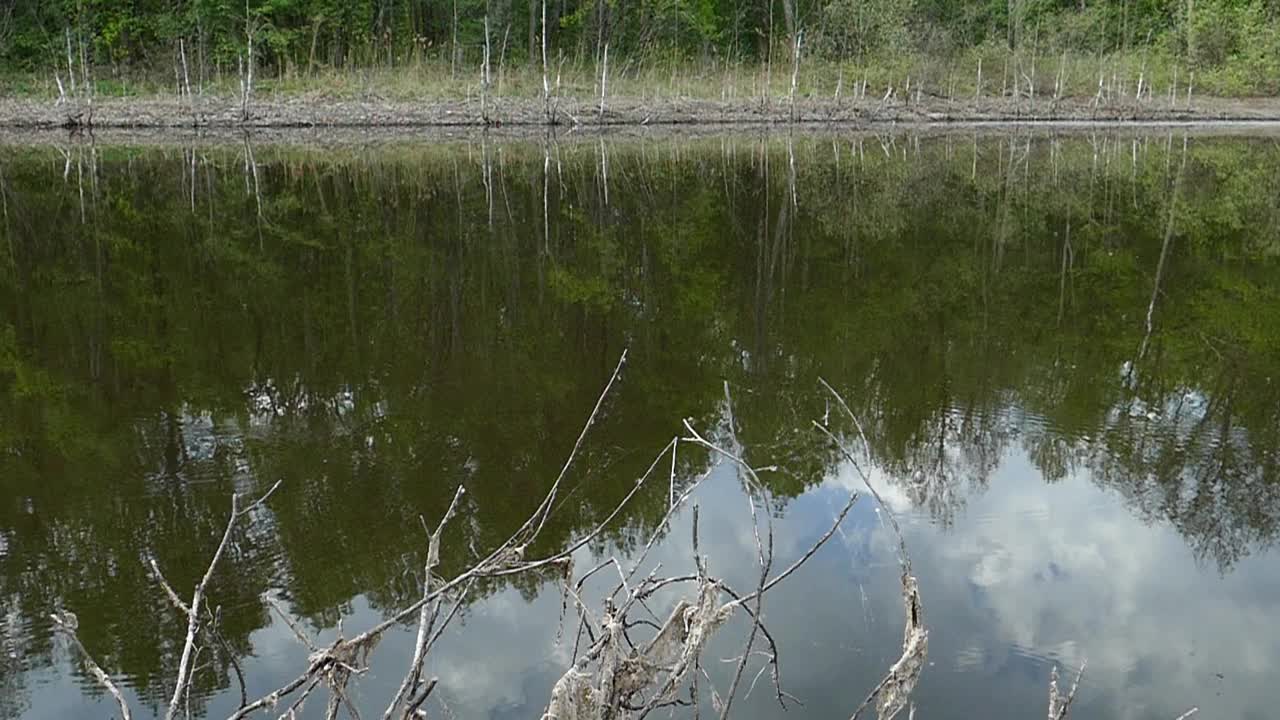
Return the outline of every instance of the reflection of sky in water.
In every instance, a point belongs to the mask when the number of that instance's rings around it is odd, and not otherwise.
[[[1280,665],[1280,641],[1268,623],[1280,610],[1280,568],[1275,554],[1260,553],[1242,560],[1227,577],[1197,565],[1184,541],[1169,526],[1143,524],[1114,496],[1079,476],[1046,485],[1023,455],[1013,453],[996,472],[987,491],[971,498],[946,531],[915,511],[901,489],[885,488],[886,501],[901,513],[931,628],[930,661],[916,695],[919,718],[1036,717],[1043,711],[1051,662],[1073,667],[1087,657],[1089,665],[1074,713],[1079,718],[1173,718],[1192,705],[1200,705],[1203,717],[1264,718],[1274,711],[1274,668]],[[902,623],[892,539],[869,499],[860,501],[831,545],[767,598],[764,617],[781,645],[785,688],[806,701],[787,717],[846,717],[897,655]],[[428,670],[442,681],[430,706],[435,717],[537,718],[570,653],[572,634],[557,640],[561,593],[549,583],[531,603],[509,588],[468,609],[434,653]],[[703,549],[713,570],[741,589],[753,585],[754,546],[743,498],[729,473],[718,472],[699,491]],[[823,532],[857,477],[844,466],[827,484],[793,501],[776,525],[777,567],[784,567]],[[255,656],[246,660],[251,697],[280,685],[305,665],[305,652],[280,622],[252,634]],[[104,716],[114,709],[101,695],[91,704],[59,671],[41,670],[28,675],[31,719]],[[391,692],[410,651],[412,635],[406,629],[385,638],[355,696],[372,711]],[[723,691],[740,648],[748,624],[740,616],[721,631],[704,656],[709,672]],[[687,510],[649,560],[669,575],[688,571],[692,564]],[[760,718],[780,716],[765,675],[734,717]],[[355,633],[380,619],[361,599],[347,609],[345,626]],[[235,708],[235,689],[209,700],[210,717],[224,717]],[[307,717],[322,716],[323,701],[312,699]],[[671,596],[652,603],[660,615]],[[602,573],[594,592],[611,583]],[[594,565],[582,556],[577,568]]]

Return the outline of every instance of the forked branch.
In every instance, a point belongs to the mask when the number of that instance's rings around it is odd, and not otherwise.
[[[184,603],[164,577],[155,558],[149,559],[148,565],[172,603],[187,616],[187,629],[174,690],[165,714],[165,720],[174,720],[192,680],[193,656],[196,649],[196,640],[200,626],[200,613],[208,585],[229,543],[236,525],[239,521],[265,502],[280,486],[282,481],[277,481],[268,491],[246,506],[240,507],[241,496],[233,492],[231,500],[231,512],[220,542],[204,574],[196,586],[189,603]]]

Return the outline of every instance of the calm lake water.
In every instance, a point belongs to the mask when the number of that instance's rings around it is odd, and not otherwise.
[[[426,544],[419,517],[435,523],[460,482],[470,491],[446,539],[440,572],[447,578],[507,538],[543,498],[624,348],[629,361],[581,450],[537,551],[555,552],[602,520],[686,420],[707,433],[725,426],[727,381],[744,451],[773,491],[779,565],[791,562],[825,530],[859,479],[812,423],[832,410],[818,378],[842,391],[865,426],[884,502],[900,517],[923,595],[931,652],[915,697],[918,718],[1043,718],[1051,667],[1087,667],[1072,717],[1173,719],[1193,705],[1207,718],[1273,718],[1280,670],[1280,400],[1280,145],[1273,136],[1210,137],[1155,130],[1143,133],[648,137],[397,139],[314,148],[295,143],[89,144],[0,149],[0,717],[105,718],[116,710],[47,619],[59,607],[78,615],[81,640],[146,718],[166,705],[186,626],[143,567],[154,556],[179,589],[193,588],[218,543],[233,493],[283,486],[238,534],[210,590],[227,648],[201,656],[193,706],[217,719],[239,706],[236,656],[256,697],[303,670],[306,652],[264,598],[273,597],[321,641],[362,631],[418,596]],[[767,598],[764,615],[780,646],[784,687],[806,703],[787,718],[845,719],[900,653],[903,624],[894,541],[874,500],[862,498],[830,544]],[[554,576],[490,584],[469,603],[428,664],[441,683],[426,706],[432,718],[538,718],[573,649],[559,631],[561,592]],[[755,583],[755,547],[737,474],[682,443],[675,472],[680,484],[711,471],[696,493],[710,567],[740,588]],[[636,552],[667,510],[666,478],[644,491],[578,561]],[[374,715],[401,676],[414,639],[408,626],[384,639],[354,697]],[[705,654],[710,678],[724,690],[750,625],[740,616],[723,628]],[[649,561],[674,574],[692,569],[689,512],[678,515]],[[780,717],[765,675],[734,717]]]

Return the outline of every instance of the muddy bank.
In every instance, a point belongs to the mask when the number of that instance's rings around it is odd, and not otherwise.
[[[419,143],[469,145],[473,143],[543,141],[553,136],[556,143],[590,142],[606,138],[610,143],[674,139],[690,141],[702,138],[758,138],[784,134],[788,137],[839,137],[845,140],[860,138],[879,140],[892,135],[921,139],[963,135],[964,138],[1006,136],[1013,131],[1024,137],[1063,137],[1093,135],[1101,131],[1112,137],[1148,137],[1154,134],[1176,133],[1178,137],[1270,137],[1280,141],[1280,122],[1258,121],[1197,121],[1088,123],[1058,122],[1014,124],[1003,122],[983,123],[947,122],[853,123],[785,125],[751,124],[582,125],[556,128],[552,134],[542,125],[381,127],[337,126],[242,128],[237,126],[192,128],[156,127],[97,128],[91,132],[53,128],[0,128],[0,150],[19,147],[91,144],[145,148],[243,146],[245,142],[266,146],[311,150],[335,150],[411,147]]]
[[[738,125],[791,123],[814,124],[1046,122],[1086,123],[1247,121],[1252,122],[1280,122],[1280,98],[1198,98],[1172,108],[1166,100],[1096,105],[1089,99],[1036,100],[1004,98],[983,98],[958,101],[928,96],[907,101],[797,99],[793,107],[785,98],[764,104],[759,98],[720,100],[673,98],[610,98],[602,114],[597,100],[565,98],[553,104],[556,124],[567,126]],[[0,128],[31,129],[88,126],[96,128],[374,128],[476,126],[538,126],[548,124],[542,99],[498,99],[489,103],[487,123],[479,101],[428,99],[418,102],[371,97],[363,100],[338,100],[322,97],[262,98],[251,103],[248,121],[242,119],[239,100],[229,97],[203,97],[190,102],[177,98],[103,98],[89,105],[38,100],[0,99]]]

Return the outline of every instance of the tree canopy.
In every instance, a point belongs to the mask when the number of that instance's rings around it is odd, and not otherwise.
[[[68,46],[84,43],[89,59],[120,73],[141,68],[172,70],[176,45],[182,39],[201,68],[234,65],[255,36],[257,61],[281,72],[320,66],[343,67],[401,63],[427,57],[478,58],[487,17],[493,45],[511,62],[538,56],[544,8],[548,41],[554,52],[573,57],[598,56],[605,43],[621,58],[648,55],[761,61],[776,47],[790,48],[800,32],[811,50],[837,59],[912,53],[943,55],[986,44],[1048,52],[1069,50],[1096,53],[1154,48],[1201,67],[1265,62],[1276,55],[1278,0],[738,0],[533,0],[50,0],[0,0],[0,62],[29,71],[67,62]]]

